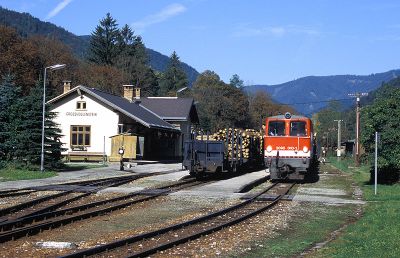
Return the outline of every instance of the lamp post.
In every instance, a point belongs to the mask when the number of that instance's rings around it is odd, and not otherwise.
[[[49,71],[58,70],[63,68],[67,65],[63,64],[57,64],[51,66],[45,67],[44,74],[43,93],[42,113],[42,133],[41,152],[41,164],[40,171],[43,172],[44,170],[44,140],[45,122],[45,115],[46,87],[46,81],[47,69],[51,70]]]
[[[180,93],[186,90],[187,88],[188,90],[188,87],[184,87],[179,89],[176,91],[176,97],[178,97],[178,93]]]

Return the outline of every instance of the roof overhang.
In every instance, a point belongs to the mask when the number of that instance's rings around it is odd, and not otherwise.
[[[46,104],[51,104],[73,93],[74,92],[82,91],[92,96],[97,99],[116,110],[120,112],[138,122],[146,127],[151,128],[155,128],[172,131],[176,131],[180,132],[180,130],[172,126],[170,127],[158,125],[146,122],[134,115],[124,109],[123,109],[109,101],[96,94],[86,87],[81,85],[78,85],[69,91],[58,96],[48,101]],[[161,119],[163,119],[153,112],[152,113]]]

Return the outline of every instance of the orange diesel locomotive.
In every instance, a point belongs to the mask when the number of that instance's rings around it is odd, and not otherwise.
[[[310,172],[310,169],[313,165],[315,161],[315,148],[312,121],[309,118],[302,116],[291,115],[289,112],[284,115],[279,115],[266,118],[266,126],[264,142],[264,157],[266,166],[270,169],[270,175],[272,180],[290,179],[299,180],[303,180],[305,175]]]

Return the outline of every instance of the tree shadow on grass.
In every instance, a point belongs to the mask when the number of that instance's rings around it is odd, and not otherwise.
[[[380,184],[392,185],[398,183],[400,180],[400,171],[397,169],[393,167],[385,167],[383,168],[378,168],[377,178],[377,182]],[[370,185],[374,184],[375,178],[375,170],[374,166],[371,166],[370,171],[370,179],[366,184],[366,185]]]
[[[77,165],[73,164],[75,165],[66,165],[62,168],[58,169],[57,172],[73,172],[82,170],[87,169],[94,169],[99,168],[106,167],[106,165],[100,165],[76,164]]]

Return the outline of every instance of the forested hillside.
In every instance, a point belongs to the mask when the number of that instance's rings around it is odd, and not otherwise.
[[[361,98],[360,137],[360,142],[365,152],[360,159],[362,163],[374,162],[375,148],[375,132],[380,133],[380,141],[378,147],[379,158],[378,159],[378,180],[384,183],[390,183],[397,182],[400,177],[400,146],[398,143],[400,140],[400,134],[398,129],[400,122],[400,79],[399,77],[382,84],[381,86],[369,93],[369,95]],[[327,154],[333,154],[337,146],[337,135],[338,121],[341,121],[342,126],[341,133],[341,139],[342,143],[349,140],[354,140],[356,136],[356,114],[354,106],[346,109],[337,101],[332,101],[323,109],[313,115],[314,128],[317,134],[318,145],[326,147],[329,153]],[[374,171],[372,168],[371,181],[374,177]]]
[[[245,87],[247,92],[251,92],[264,91],[269,93],[273,99],[282,103],[286,103],[290,104],[297,103],[305,103],[293,105],[296,109],[305,114],[309,115],[319,110],[327,105],[328,100],[342,99],[349,98],[348,94],[358,92],[369,92],[381,86],[383,82],[387,82],[400,75],[400,70],[391,70],[391,71],[363,76],[351,75],[319,76],[310,76],[301,78],[281,84],[275,85],[257,85]],[[343,105],[351,105],[352,101],[344,101]]]
[[[86,56],[90,41],[91,36],[87,35],[81,36],[77,36],[61,27],[55,25],[49,22],[45,22],[38,19],[27,13],[21,13],[3,8],[0,5],[0,24],[3,25],[15,28],[19,35],[26,37],[34,35],[39,35],[59,40],[71,48],[74,54],[82,58]],[[149,48],[145,48],[149,59],[149,65],[155,70],[163,72],[166,68],[169,60],[169,57]],[[199,74],[194,68],[182,62],[182,67],[186,74],[190,85],[194,82]]]

